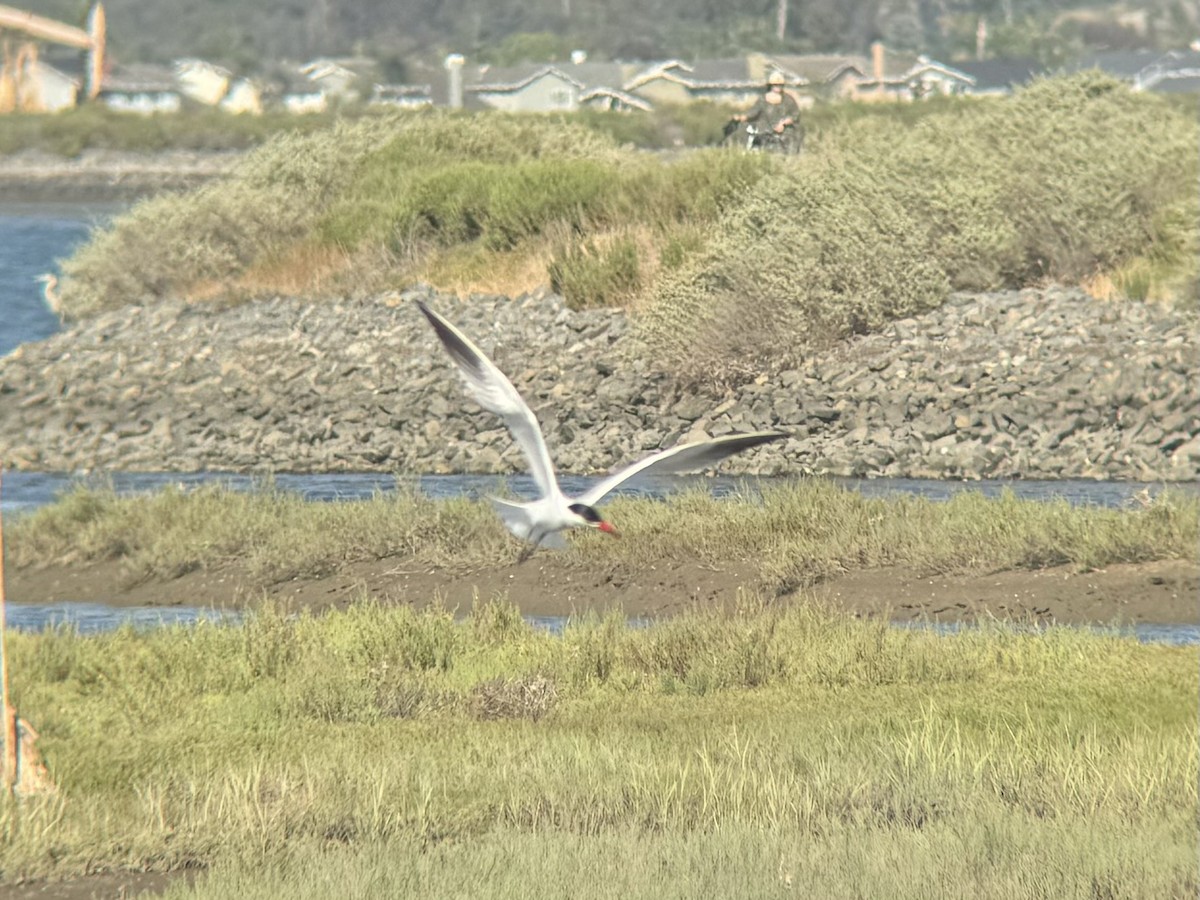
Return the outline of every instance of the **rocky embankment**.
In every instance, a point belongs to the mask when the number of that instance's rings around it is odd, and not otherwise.
[[[506,431],[468,398],[411,299],[421,295],[473,336],[509,375],[539,416],[559,467],[574,473],[596,472],[684,439],[761,428],[787,428],[793,438],[728,461],[725,470],[757,474],[824,473],[848,475],[1193,480],[1200,474],[1200,384],[1195,323],[1150,305],[1098,303],[1074,289],[955,296],[941,311],[904,321],[719,398],[683,392],[637,357],[624,315],[611,311],[572,312],[554,295],[457,299],[417,290],[393,297],[318,303],[282,298],[224,310],[178,303],[106,313],[0,360],[0,455],[8,466],[46,470],[121,469],[301,471],[345,470],[506,472],[525,468]]]
[[[137,153],[103,150],[88,150],[72,159],[46,153],[31,151],[0,157],[0,202],[129,202],[161,191],[180,192],[191,189],[230,170],[243,154],[236,152],[167,151],[152,153]]]

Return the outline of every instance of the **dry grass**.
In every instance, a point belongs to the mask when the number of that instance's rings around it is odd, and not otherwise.
[[[1008,493],[994,499],[967,491],[942,504],[904,495],[875,500],[815,478],[738,497],[715,499],[702,490],[680,494],[667,501],[617,499],[604,508],[628,539],[618,542],[577,534],[565,559],[639,568],[675,558],[704,561],[753,560],[762,586],[771,591],[786,591],[840,572],[879,566],[902,565],[931,572],[991,571],[1070,564],[1089,569],[1117,562],[1193,558],[1200,535],[1200,502],[1194,496],[1166,490],[1147,505],[1132,509],[1073,507],[1066,502],[1023,501]],[[518,550],[487,504],[465,500],[435,501],[405,490],[363,501],[320,503],[269,488],[248,494],[214,486],[187,492],[172,488],[150,496],[120,498],[108,491],[75,490],[55,504],[14,522],[6,543],[10,562],[18,566],[65,560],[124,559],[135,578],[166,578],[235,559],[269,582],[328,573],[349,561],[394,558],[437,567],[485,567],[510,562]]]

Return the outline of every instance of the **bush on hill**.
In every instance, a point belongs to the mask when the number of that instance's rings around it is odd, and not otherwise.
[[[187,195],[155,198],[119,219],[67,262],[64,300],[71,315],[174,295],[231,297],[259,293],[375,290],[428,279],[451,289],[497,289],[497,273],[511,272],[519,290],[550,280],[572,305],[624,305],[646,310],[643,334],[675,371],[727,382],[787,361],[811,346],[938,305],[949,290],[1010,288],[1043,281],[1075,283],[1104,276],[1129,297],[1196,291],[1197,126],[1180,108],[1094,73],[1037,82],[1010,100],[942,100],[912,114],[826,116],[800,159],[709,149],[665,156],[622,147],[583,117],[411,113],[364,117],[319,133],[281,135],[256,151],[229,177]]]
[[[1040,81],[1007,102],[967,103],[921,120],[901,132],[881,118],[859,118],[824,135],[808,160],[758,184],[744,205],[727,214],[691,264],[661,277],[652,289],[642,331],[658,358],[686,380],[729,382],[793,361],[818,343],[877,327],[886,320],[938,306],[949,290],[1013,288],[1041,281],[1075,283],[1153,256],[1169,269],[1193,262],[1185,250],[1196,231],[1197,125],[1155,98],[1132,94],[1117,82],[1092,72],[1070,78]]]

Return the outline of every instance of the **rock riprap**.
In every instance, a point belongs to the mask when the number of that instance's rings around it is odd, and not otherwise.
[[[954,296],[942,309],[854,340],[721,397],[685,392],[637,356],[624,314],[610,310],[572,311],[554,294],[457,299],[420,288],[391,297],[318,302],[281,298],[229,308],[172,303],[105,313],[0,359],[0,457],[8,467],[49,470],[509,472],[526,468],[504,428],[469,400],[411,300],[419,295],[469,333],[511,378],[538,415],[562,472],[599,472],[689,437],[768,428],[789,428],[794,438],[727,461],[723,470],[751,474],[819,474],[965,478],[994,477],[1193,481],[1200,475],[1200,386],[1195,321],[1153,305],[1101,303],[1074,289]]]

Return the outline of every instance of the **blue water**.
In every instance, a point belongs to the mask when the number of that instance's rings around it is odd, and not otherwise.
[[[41,273],[59,273],[59,261],[67,257],[87,236],[92,227],[115,213],[116,207],[49,204],[0,204],[0,356],[6,355],[22,343],[45,339],[60,329],[60,322],[49,310],[42,299],[42,285],[34,279]]]
[[[140,629],[202,623],[237,626],[242,619],[239,612],[197,607],[110,607],[102,604],[65,602],[48,604],[7,604],[7,626],[18,631],[35,632],[57,627],[72,629],[81,634],[95,634],[110,631],[125,625]],[[1098,628],[1101,632],[1135,638],[1143,643],[1159,643],[1171,645],[1200,645],[1200,625],[1190,624],[1173,625],[1139,624],[1119,629]],[[569,617],[551,616],[526,616],[526,621],[533,627],[557,636],[562,635],[569,622]],[[973,626],[962,623],[936,623],[911,622],[896,623],[896,627],[931,630],[948,635],[970,630]],[[642,626],[650,624],[650,620],[638,619],[631,624]],[[1045,629],[1029,628],[1031,634]]]
[[[113,607],[102,604],[83,602],[60,602],[47,604],[32,604],[10,603],[6,605],[6,621],[9,628],[19,631],[34,632],[57,627],[71,628],[81,634],[94,634],[113,630],[127,624],[139,629],[176,625],[193,625],[202,621],[218,624],[235,624],[239,619],[239,613],[208,608],[188,607]]]
[[[314,501],[354,500],[413,488],[437,500],[462,496],[476,498],[507,491],[519,497],[536,497],[535,486],[529,476],[461,475],[398,476],[376,473],[334,473],[326,474],[278,474],[272,477],[275,486]],[[1144,490],[1153,495],[1162,489],[1162,485],[1133,482],[992,480],[961,482],[925,479],[841,479],[830,480],[870,497],[912,493],[939,502],[967,489],[993,498],[1006,489],[1023,499],[1044,500],[1062,499],[1073,504],[1118,507],[1136,503],[1135,496]],[[111,488],[124,495],[148,492],[170,485],[186,489],[217,482],[238,490],[253,490],[267,483],[259,476],[218,473],[115,472],[98,475],[73,475],[66,472],[4,472],[0,510],[7,514],[28,512],[47,504],[76,485]],[[616,494],[661,498],[688,488],[703,487],[719,497],[752,492],[761,487],[785,483],[783,478],[748,479],[735,476],[646,476],[623,485]],[[599,476],[563,476],[560,481],[568,493],[581,492],[599,480]],[[1175,490],[1198,491],[1200,487],[1190,483],[1172,486]]]

